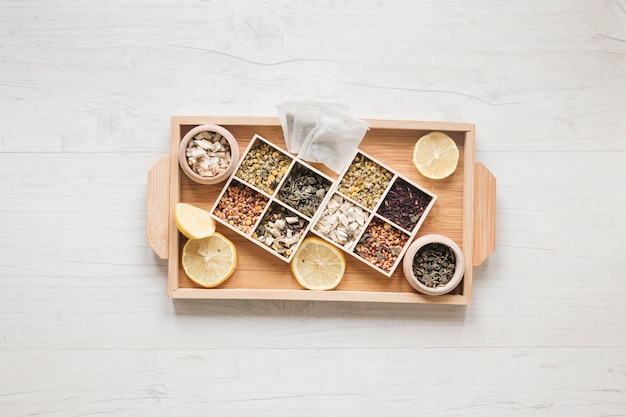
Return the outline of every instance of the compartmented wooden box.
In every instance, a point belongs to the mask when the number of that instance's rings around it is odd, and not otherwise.
[[[319,207],[326,198],[334,180],[256,133],[240,159],[239,163],[211,208],[210,213],[220,223],[267,251],[281,261],[290,262],[300,244],[307,234],[314,221]],[[301,207],[289,198],[288,190],[292,179],[299,174],[309,176],[319,185],[324,194],[310,203],[315,203],[315,207]],[[242,199],[248,203],[242,205]]]
[[[436,200],[436,195],[414,183],[359,149],[348,159],[352,162],[334,179],[256,133],[214,204],[210,212],[217,221],[275,256],[281,261],[290,262],[309,231],[341,249],[388,277],[394,273],[407,249]],[[414,202],[413,207],[421,211],[409,219],[404,207],[393,207],[397,201],[392,197],[402,190],[406,190]],[[372,231],[378,230],[399,242],[387,251],[378,250],[370,254],[367,249],[380,244]],[[357,187],[355,183],[362,184],[364,169],[368,174],[368,180],[378,179],[376,187]],[[360,215],[350,225],[352,229],[337,227],[348,226],[350,212]],[[333,209],[343,209],[346,213],[329,213]],[[301,195],[308,185],[312,192]],[[334,218],[333,225],[327,223],[328,218]]]
[[[418,236],[430,233],[447,235],[461,246],[466,262],[464,279],[452,293],[440,296],[427,296],[417,293],[405,280],[400,267],[388,275],[354,256],[346,256],[347,266],[343,280],[335,290],[318,292],[302,289],[292,275],[288,263],[268,254],[265,249],[223,222],[218,224],[218,230],[228,237],[238,248],[238,268],[231,278],[217,288],[207,289],[198,286],[186,277],[180,262],[180,253],[186,240],[177,230],[172,214],[177,202],[187,202],[212,211],[227,188],[223,185],[199,185],[181,174],[177,158],[178,147],[183,136],[194,127],[201,124],[218,124],[231,131],[243,149],[249,146],[256,134],[279,149],[286,149],[279,119],[271,117],[251,118],[238,117],[172,116],[171,153],[156,163],[148,172],[148,202],[147,241],[159,257],[168,260],[168,295],[173,298],[274,299],[353,301],[448,304],[468,305],[471,300],[473,266],[480,265],[495,248],[495,179],[483,165],[474,161],[474,126],[468,123],[368,120],[371,126],[359,148],[361,155],[372,159],[393,171],[394,178],[401,178],[419,187],[432,196],[437,196],[436,202],[415,228]],[[418,138],[431,131],[443,131],[455,140],[460,152],[459,164],[454,174],[443,180],[430,180],[420,175],[412,164],[411,157],[413,147]],[[306,218],[310,223],[306,234],[317,234],[332,242],[329,237],[313,227],[322,215],[323,209],[337,193],[341,177],[319,164],[303,164],[334,183],[316,215]],[[229,185],[238,180],[231,178]]]
[[[413,182],[396,171],[358,148],[351,160],[353,160],[340,174],[331,190],[332,196],[313,221],[312,232],[343,250],[380,273],[388,277],[392,276],[400,264],[403,256],[437,199],[435,194]],[[359,227],[354,232],[351,239],[344,243],[333,236],[332,230],[328,231],[324,224],[325,214],[333,203],[349,206],[366,214],[364,223],[355,222]],[[379,180],[377,190],[373,191],[354,185],[355,180],[360,180],[364,171],[374,172]],[[404,207],[400,207],[396,195],[404,190],[410,195],[411,203]],[[396,242],[384,250],[374,249],[385,246],[383,240]],[[419,210],[419,212],[407,213],[407,207]],[[406,215],[412,213],[412,218]]]

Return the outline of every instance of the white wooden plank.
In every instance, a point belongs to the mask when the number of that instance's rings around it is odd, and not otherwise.
[[[28,151],[33,140],[42,151],[167,151],[168,118],[171,114],[276,115],[275,104],[288,96],[327,95],[347,103],[359,117],[467,121],[478,124],[478,149],[533,150],[561,150],[557,136],[565,139],[569,150],[626,150],[623,140],[613,130],[626,105],[626,87],[622,84],[625,49],[621,4],[578,1],[547,3],[539,0],[507,4],[480,2],[473,8],[459,1],[443,5],[425,2],[400,1],[390,8],[374,2],[364,2],[358,7],[323,7],[315,1],[294,8],[281,1],[263,6],[251,0],[239,2],[191,3],[184,7],[166,2],[151,4],[148,15],[143,2],[128,2],[121,12],[116,4],[93,5],[43,1],[4,8],[0,23],[5,35],[1,114],[13,127],[1,133],[1,150]],[[199,16],[211,16],[210,24]],[[31,141],[15,140],[27,136]]]
[[[195,349],[134,351],[130,350],[9,351],[3,354],[3,374],[12,381],[0,397],[0,409],[7,415],[22,417],[44,414],[48,416],[107,414],[170,416],[205,415],[309,416],[324,414],[339,414],[349,416],[376,415],[397,415],[411,413],[445,416],[526,416],[530,415],[599,417],[622,415],[626,407],[624,362],[621,348],[584,349],[550,348],[497,349],[485,347],[473,349],[437,348],[383,350],[379,349]]]
[[[350,2],[228,1],[84,3],[38,0],[3,2],[0,23],[0,416],[133,415],[340,415],[624,416],[626,377],[626,279],[626,235],[624,175],[626,5],[623,1],[427,2]],[[275,301],[169,300],[166,295],[167,264],[152,253],[145,241],[146,172],[169,148],[170,115],[276,116],[274,105],[285,97],[326,96],[349,105],[354,116],[373,118],[475,122],[477,158],[497,177],[497,250],[474,274],[473,304],[469,307]]]

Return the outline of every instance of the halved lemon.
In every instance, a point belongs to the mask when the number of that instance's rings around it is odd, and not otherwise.
[[[442,179],[447,177],[455,171],[459,160],[459,151],[457,146],[453,139],[443,132],[434,131],[423,136],[415,143],[413,154],[413,163],[421,174],[430,179]]]
[[[317,237],[308,237],[302,243],[296,252],[291,262],[291,269],[292,273],[300,285],[306,289],[322,291],[334,289],[342,280],[345,270],[346,264],[344,254],[338,249],[331,244]]]
[[[186,237],[190,239],[199,239],[213,235],[216,228],[216,222],[210,215],[208,211],[187,203],[176,203],[174,215],[176,224],[179,231]]]
[[[204,287],[211,288],[219,285],[225,281],[233,274],[237,267],[237,252],[233,243],[220,233],[216,232],[208,237],[200,239],[191,239],[187,241],[183,248],[182,255],[182,262],[183,268],[186,274],[191,280]]]

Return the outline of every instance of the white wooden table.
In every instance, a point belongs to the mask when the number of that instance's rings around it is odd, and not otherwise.
[[[241,416],[245,415],[616,416],[626,416],[626,192],[626,1],[432,1],[322,1],[94,2],[4,0],[0,12],[0,402],[1,416]],[[170,115],[276,116],[275,104],[285,99],[315,94],[346,103],[356,117],[469,122],[476,124],[476,157],[498,178],[496,251],[474,274],[473,304],[468,307],[291,301],[168,300],[166,263],[158,259],[145,242],[147,169],[169,150]]]

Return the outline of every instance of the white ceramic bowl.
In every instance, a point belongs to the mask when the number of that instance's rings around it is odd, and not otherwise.
[[[197,183],[210,185],[220,183],[226,180],[232,173],[238,162],[239,156],[239,147],[236,139],[228,130],[218,125],[206,124],[195,127],[182,138],[179,148],[179,164],[184,173],[191,179]],[[195,172],[189,165],[186,154],[188,144],[194,137],[204,131],[214,133],[218,133],[227,140],[230,148],[230,162],[226,170],[214,176],[202,176]]]
[[[453,290],[460,282],[464,274],[464,267],[465,263],[462,251],[456,243],[446,236],[435,234],[429,234],[416,239],[409,247],[404,255],[403,264],[403,271],[406,279],[411,286],[418,292],[428,295],[443,295]],[[428,287],[418,280],[413,273],[413,262],[415,257],[422,248],[432,243],[437,243],[442,244],[450,248],[455,256],[456,262],[454,275],[446,285],[441,287]]]

